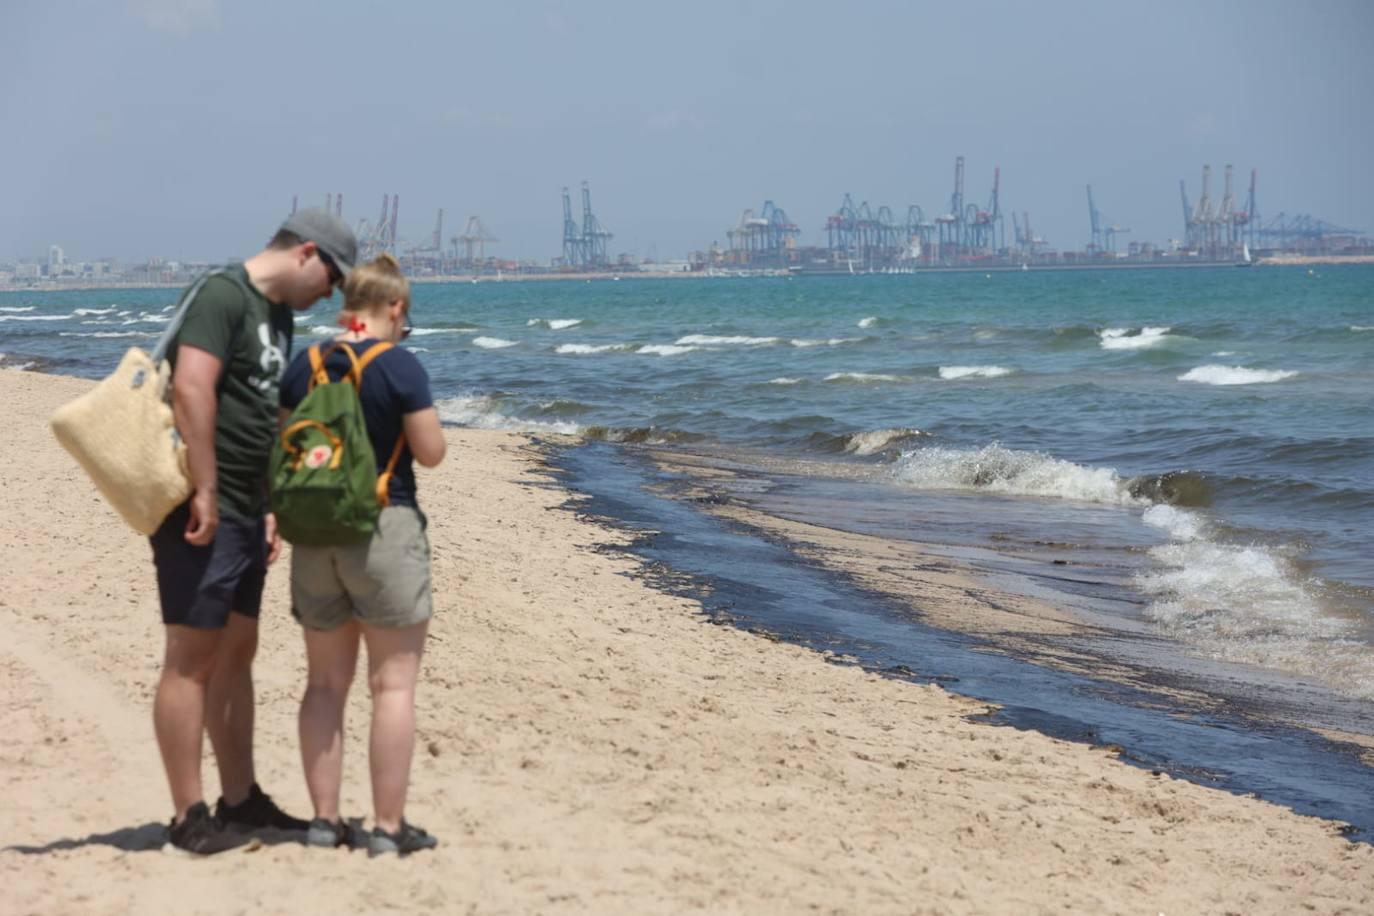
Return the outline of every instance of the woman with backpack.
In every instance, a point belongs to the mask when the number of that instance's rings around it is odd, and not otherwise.
[[[437,839],[403,819],[415,736],[415,688],[432,605],[426,519],[417,506],[413,461],[430,468],[442,462],[446,449],[427,374],[413,353],[396,345],[409,334],[410,287],[394,258],[385,254],[350,271],[343,285],[345,301],[338,321],[345,329],[332,340],[303,352],[289,365],[281,381],[282,426],[317,384],[355,384],[378,475],[377,498],[382,505],[372,533],[360,542],[329,546],[293,542],[291,578],[292,612],[303,626],[308,662],[308,684],[300,708],[299,731],[306,778],[315,813],[306,841],[315,846],[351,845],[350,830],[339,815],[344,711],[361,644],[366,642],[372,713],[369,755],[375,826],[366,839],[370,854],[407,853],[436,846]],[[328,446],[318,446],[300,459],[311,468],[328,459]]]

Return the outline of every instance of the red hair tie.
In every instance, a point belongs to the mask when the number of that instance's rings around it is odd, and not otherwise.
[[[346,322],[345,326],[348,331],[357,333],[361,333],[367,330],[367,326],[365,322],[356,316],[349,316]]]

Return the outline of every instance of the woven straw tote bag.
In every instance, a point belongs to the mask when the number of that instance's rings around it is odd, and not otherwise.
[[[201,276],[185,294],[151,356],[135,346],[125,353],[115,371],[91,390],[56,410],[49,423],[59,443],[75,458],[113,508],[136,531],[147,536],[156,531],[172,510],[190,497],[192,491],[185,446],[176,430],[170,401],[171,371],[165,356],[192,300],[213,272]]]

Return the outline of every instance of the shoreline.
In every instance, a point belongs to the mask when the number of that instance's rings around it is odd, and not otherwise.
[[[717,268],[710,271],[609,271],[585,273],[518,273],[495,276],[463,274],[408,277],[413,285],[468,284],[574,281],[588,282],[601,281],[687,279],[711,280],[822,276],[864,276],[889,275],[883,271],[848,271],[836,268],[789,272],[786,268]],[[1028,264],[1024,269],[1020,264],[924,266],[890,274],[896,276],[960,273],[1046,272],[1185,268],[1189,269],[1246,266],[1236,262],[1179,260],[1175,262],[1153,262]],[[164,283],[146,282],[97,282],[49,283],[34,285],[0,284],[0,293],[160,289],[183,289],[189,284],[188,280]],[[1279,254],[1255,258],[1251,266],[1266,267],[1364,265],[1374,264],[1374,255],[1293,255]]]
[[[6,588],[0,591],[0,681],[11,701],[0,711],[6,793],[0,866],[18,912],[121,912],[195,902],[197,912],[230,913],[257,902],[273,910],[400,907],[488,912],[795,912],[803,908],[874,913],[976,913],[1064,909],[1081,912],[1358,912],[1374,906],[1374,847],[1342,838],[1339,824],[1121,764],[1111,752],[973,720],[989,707],[933,686],[896,681],[827,660],[820,653],[705,621],[700,604],[650,588],[626,533],[578,517],[587,500],[552,477],[551,458],[575,440],[446,427],[451,455],[437,472],[420,472],[420,500],[432,523],[436,614],[421,679],[410,811],[442,841],[435,852],[378,863],[286,844],[192,862],[152,852],[169,807],[147,713],[162,640],[146,546],[119,523],[45,428],[50,410],[92,384],[72,377],[0,370],[12,433],[0,442],[1,482],[18,495],[0,527]],[[293,727],[304,661],[279,565],[269,574],[258,659],[258,766],[264,787],[294,814],[307,811]],[[344,812],[366,812],[366,691],[355,686],[349,705]],[[218,784],[208,766],[207,795]]]

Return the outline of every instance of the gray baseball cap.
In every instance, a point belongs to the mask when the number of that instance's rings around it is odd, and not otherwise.
[[[347,278],[357,260],[357,243],[354,233],[342,219],[322,209],[304,209],[293,214],[282,224],[281,229],[292,233],[304,241],[312,242],[332,259],[343,277]]]

